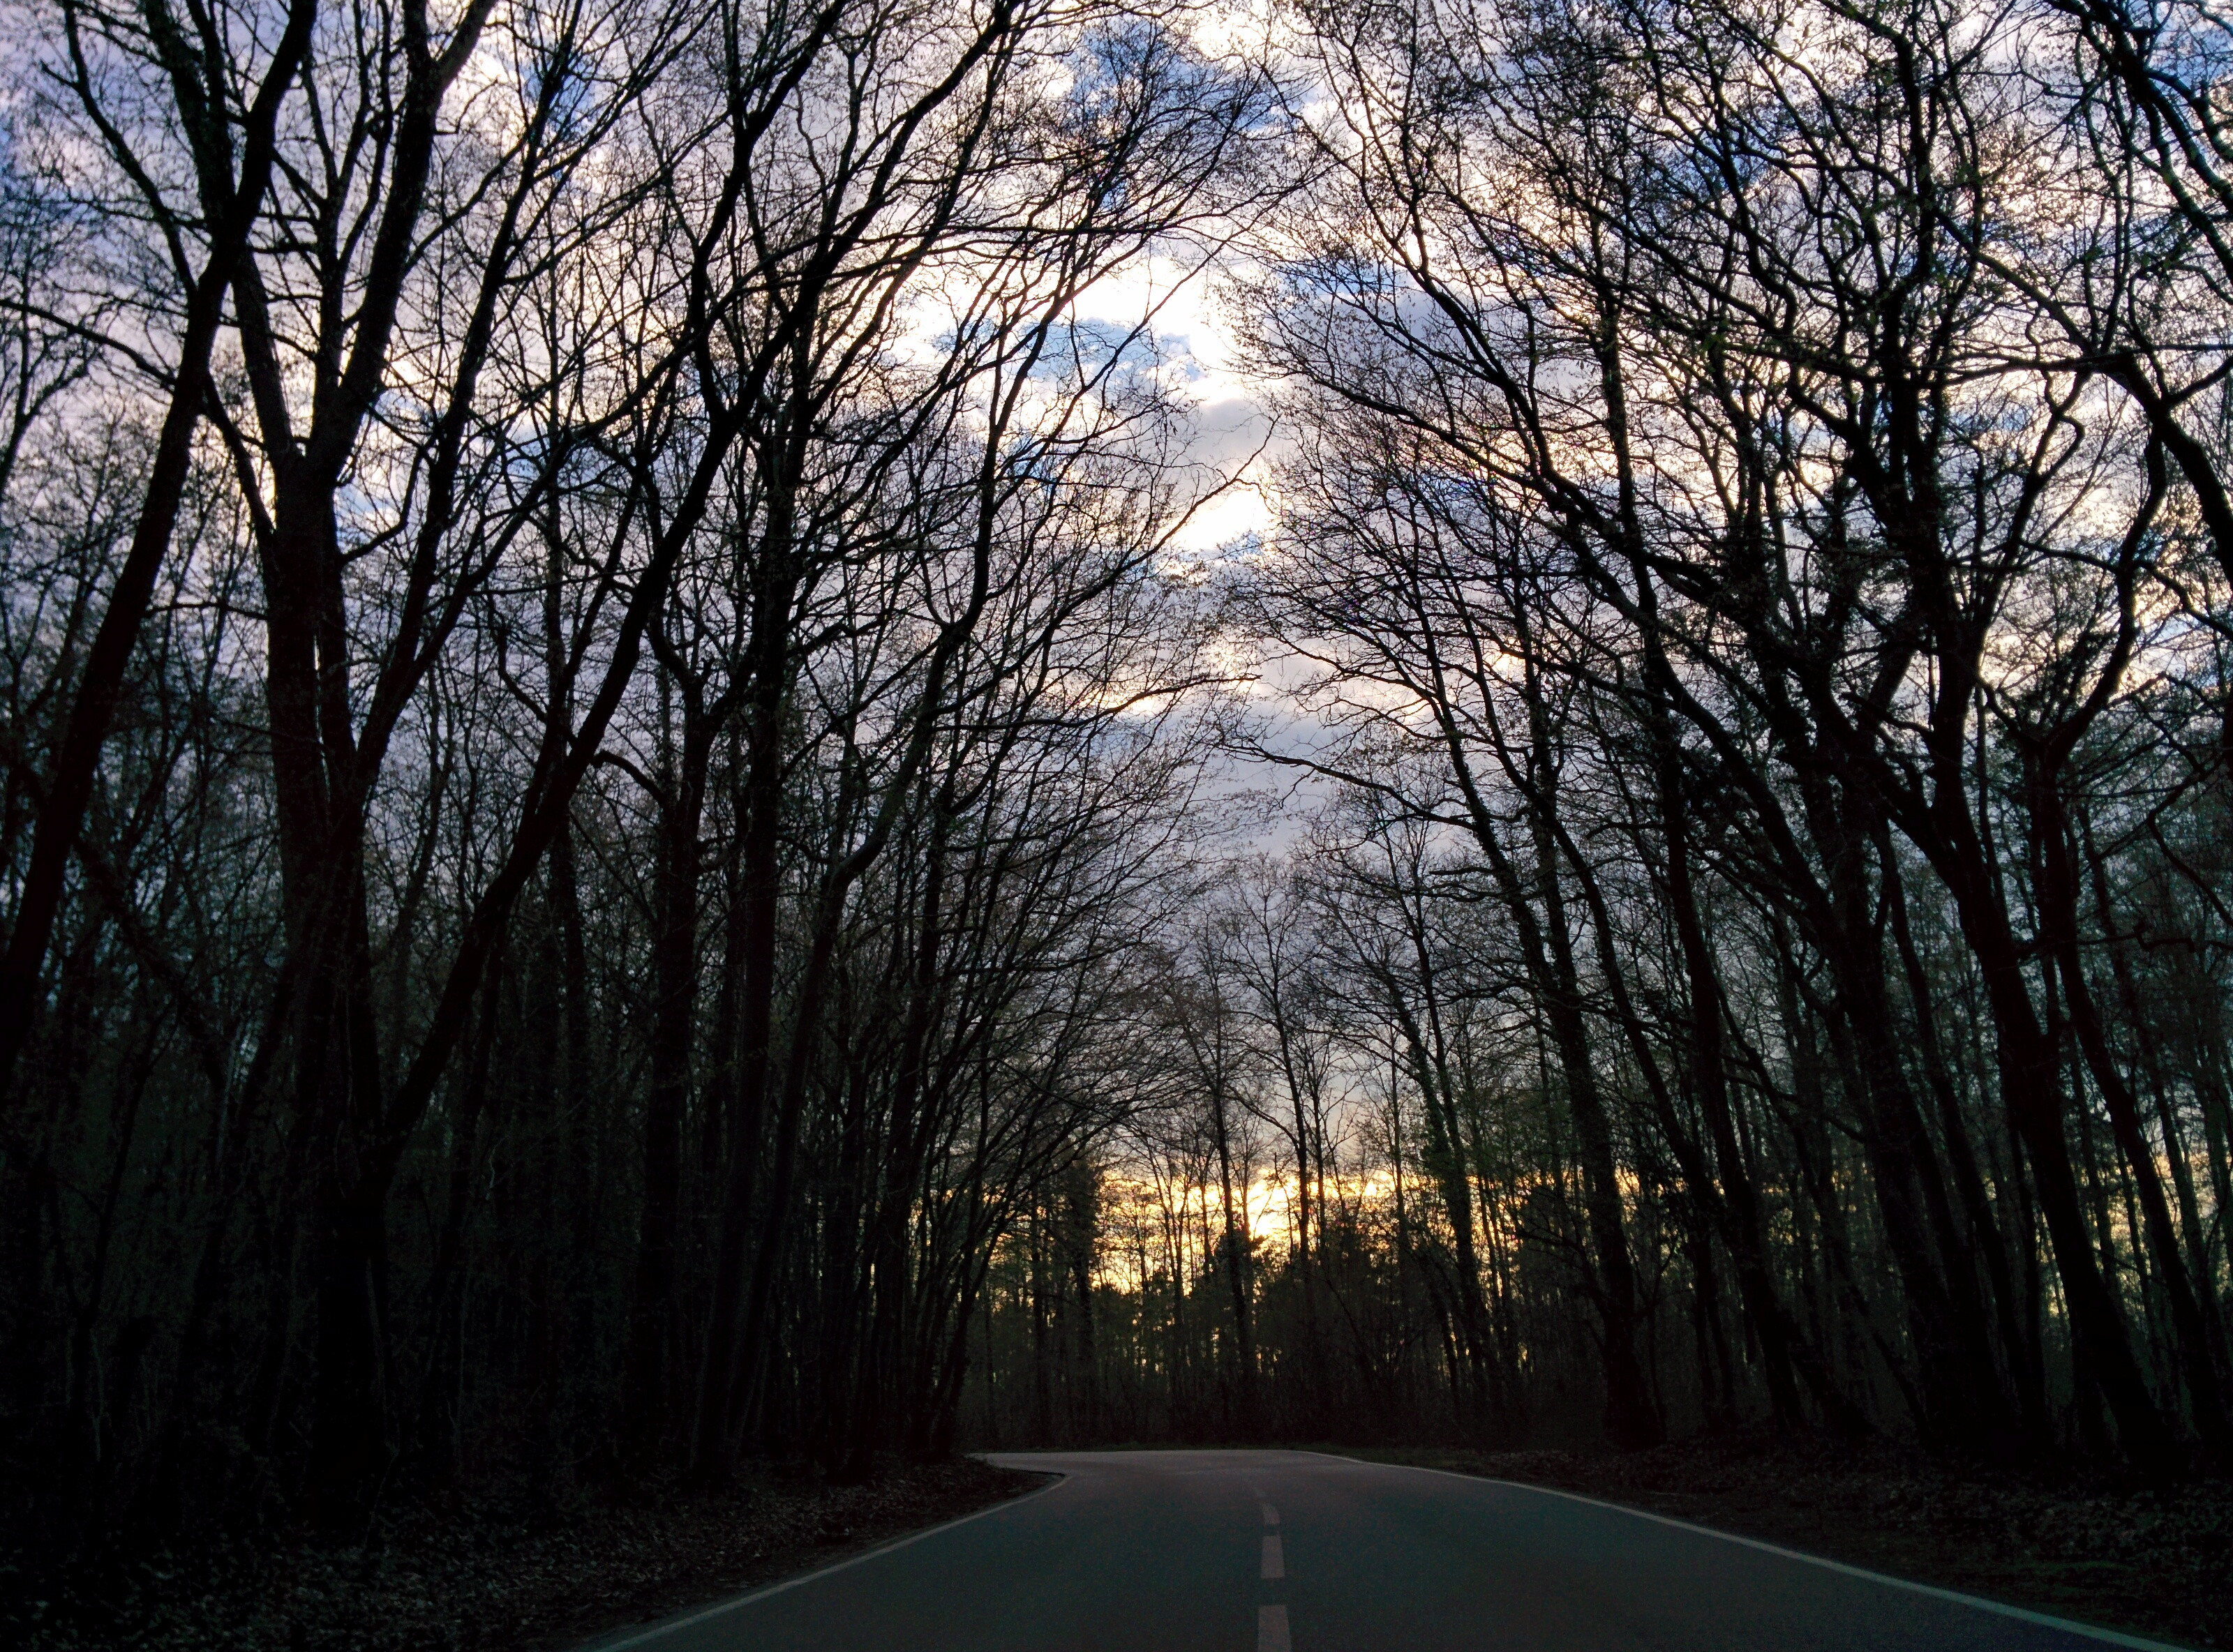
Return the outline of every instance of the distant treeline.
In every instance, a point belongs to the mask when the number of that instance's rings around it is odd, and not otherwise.
[[[1116,0],[677,0],[40,2],[23,13],[0,151],[0,1537],[53,1562],[114,1539],[310,1519],[336,1535],[430,1489],[722,1481],[745,1455],[811,1461],[835,1477],[983,1441],[1395,1437],[1635,1446],[1737,1422],[1913,1435],[1952,1457],[2028,1460],[2073,1448],[2168,1473],[2233,1448],[2228,985],[2233,902],[2233,162],[2223,21],[2187,3],[1306,4],[1257,18]],[[1223,484],[1156,316],[1088,326],[1114,289],[1166,291],[1191,273],[1214,288],[1266,407],[1269,533],[1205,553],[1195,515]],[[1296,782],[1277,857],[1231,857],[1262,776]]]

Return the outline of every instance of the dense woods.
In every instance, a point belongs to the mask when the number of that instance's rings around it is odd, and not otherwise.
[[[303,1520],[338,1536],[430,1491],[724,1483],[747,1460],[804,1463],[834,1480],[980,1445],[1125,1441],[1400,1440],[1632,1447],[1741,1425],[1914,1439],[1950,1460],[2015,1464],[2072,1453],[2160,1475],[2223,1467],[2233,1446],[2233,33],[2191,0],[1316,0],[1255,11],[1121,0],[32,0],[14,9],[0,157],[0,1476],[8,1540],[54,1561],[108,1540]],[[1163,300],[1212,292],[1267,433],[1252,453],[1212,439]],[[1267,501],[1263,530],[1214,544],[1202,523],[1243,487]]]

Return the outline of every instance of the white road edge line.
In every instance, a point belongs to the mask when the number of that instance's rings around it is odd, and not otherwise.
[[[1258,1652],[1292,1652],[1286,1607],[1282,1605],[1265,1605],[1260,1607],[1258,1624]]]
[[[1904,1578],[1690,1522],[1559,1489],[1414,1465],[1375,1462],[1329,1453],[1315,1453],[1332,1460],[1371,1467],[1398,1468],[1540,1493],[1608,1510],[1828,1569],[1837,1572],[2084,1636],[2103,1643],[2148,1652],[2190,1652],[2187,1649]]]
[[[1279,1525],[1279,1519],[1277,1508],[1266,1503],[1262,1507],[1263,1523],[1267,1526],[1276,1526]]]
[[[824,1567],[722,1601],[681,1617],[667,1620],[616,1639],[586,1642],[577,1652],[625,1652],[664,1636],[906,1547],[968,1523],[1019,1506],[1058,1489],[1070,1477],[1067,1470],[1024,1470],[1053,1476],[1046,1485],[933,1527],[896,1538]]]
[[[1284,1560],[1281,1539],[1278,1535],[1265,1535],[1262,1539],[1260,1578],[1270,1580],[1284,1579]]]

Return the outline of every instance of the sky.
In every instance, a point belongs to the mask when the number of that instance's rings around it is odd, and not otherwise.
[[[1263,465],[1249,463],[1262,450],[1271,429],[1260,385],[1244,375],[1225,305],[1216,290],[1219,271],[1159,254],[1140,258],[1097,281],[1079,296],[1073,309],[1077,322],[1123,332],[1149,321],[1166,380],[1193,406],[1195,432],[1190,458],[1224,476],[1239,476],[1252,485],[1232,487],[1196,513],[1179,541],[1180,550],[1203,556],[1272,526],[1272,501],[1260,484]]]
[[[1121,335],[1148,320],[1163,378],[1192,410],[1192,433],[1187,456],[1208,475],[1233,482],[1195,512],[1173,543],[1179,555],[1208,562],[1247,547],[1276,525],[1276,501],[1268,474],[1278,451],[1262,382],[1245,372],[1221,283],[1221,269],[1158,255],[1135,261],[1090,286],[1077,300],[1072,314],[1077,323]],[[1232,754],[1210,790],[1237,805],[1235,836],[1224,847],[1247,852],[1277,852],[1296,841],[1306,813],[1325,789],[1290,769]],[[1279,744],[1299,747],[1316,745],[1315,728],[1286,699],[1275,660],[1249,692],[1260,708],[1268,712]],[[1247,662],[1248,649],[1236,647],[1235,660]]]

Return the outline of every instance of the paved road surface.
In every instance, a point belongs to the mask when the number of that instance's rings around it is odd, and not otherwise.
[[[604,1652],[2060,1652],[2151,1643],[1979,1604],[1572,1497],[1496,1482],[1291,1451],[1005,1454],[993,1461],[1065,1476],[1051,1488],[812,1576],[603,1642]]]

